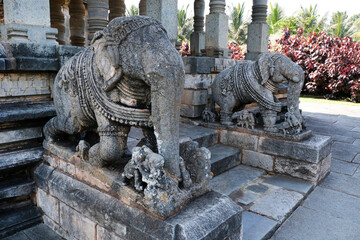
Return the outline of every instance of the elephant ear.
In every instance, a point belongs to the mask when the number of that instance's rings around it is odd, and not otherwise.
[[[261,54],[259,58],[258,63],[260,71],[261,79],[259,79],[260,85],[264,85],[269,79],[273,74],[273,72],[272,73],[269,71],[274,71],[275,70],[271,69],[270,63],[270,59],[271,59],[270,55],[265,53],[266,54]]]
[[[120,66],[120,58],[118,49],[112,37],[102,31],[98,31],[95,35],[92,41],[92,45],[94,50],[95,56],[95,61],[100,73],[104,80],[103,86],[103,90],[107,92],[112,90],[117,84],[120,80],[122,76],[122,70]]]

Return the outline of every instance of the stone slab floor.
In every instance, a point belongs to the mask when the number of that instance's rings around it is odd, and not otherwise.
[[[334,239],[341,240],[360,239],[360,170],[359,166],[360,162],[360,106],[346,106],[330,104],[323,104],[302,102],[300,106],[303,110],[307,122],[307,126],[317,134],[332,136],[333,140],[331,173],[308,197],[282,225],[271,238],[273,240],[302,240],[306,239],[317,240],[330,240]]]

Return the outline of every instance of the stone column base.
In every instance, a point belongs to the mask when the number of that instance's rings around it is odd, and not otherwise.
[[[44,163],[35,170],[35,177],[38,188],[36,197],[38,206],[44,211],[44,223],[66,239],[138,239],[242,239],[242,208],[236,204],[228,197],[216,192],[209,192],[190,203],[174,216],[164,220],[156,218],[133,206],[121,201],[121,195],[116,194],[112,191],[107,192],[100,188],[71,177],[71,172],[82,174],[86,179],[91,179],[90,172],[86,173],[79,171],[65,162],[58,161],[59,168],[55,169]],[[113,186],[108,186],[111,188],[116,187],[115,181]]]
[[[38,26],[33,25],[17,24],[7,24],[0,26],[1,36],[2,41],[11,43],[18,42],[30,43],[47,44],[57,44],[56,37],[58,33],[58,30],[54,28]]]

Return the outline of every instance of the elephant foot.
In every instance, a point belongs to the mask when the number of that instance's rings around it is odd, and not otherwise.
[[[232,112],[230,111],[225,111],[221,110],[220,113],[220,121],[222,125],[229,126],[234,125],[232,121]]]

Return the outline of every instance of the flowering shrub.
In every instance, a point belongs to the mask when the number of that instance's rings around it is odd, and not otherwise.
[[[180,47],[179,53],[180,51],[181,56],[183,56],[183,57],[191,54],[190,50],[190,46],[189,42],[183,42],[183,43]]]
[[[302,67],[305,72],[306,77],[303,91],[316,94],[322,94],[329,98],[347,97],[356,102],[360,102],[360,45],[351,41],[351,37],[339,38],[332,38],[325,32],[313,33],[307,38],[302,35],[303,31],[300,27],[296,36],[290,36],[290,28],[285,28],[281,39],[276,40],[278,46],[273,46],[273,51],[281,53],[287,56]]]
[[[231,58],[234,59],[239,60],[243,60],[245,55],[245,51],[242,51],[241,47],[238,44],[234,43],[228,43],[228,49],[232,51]]]

